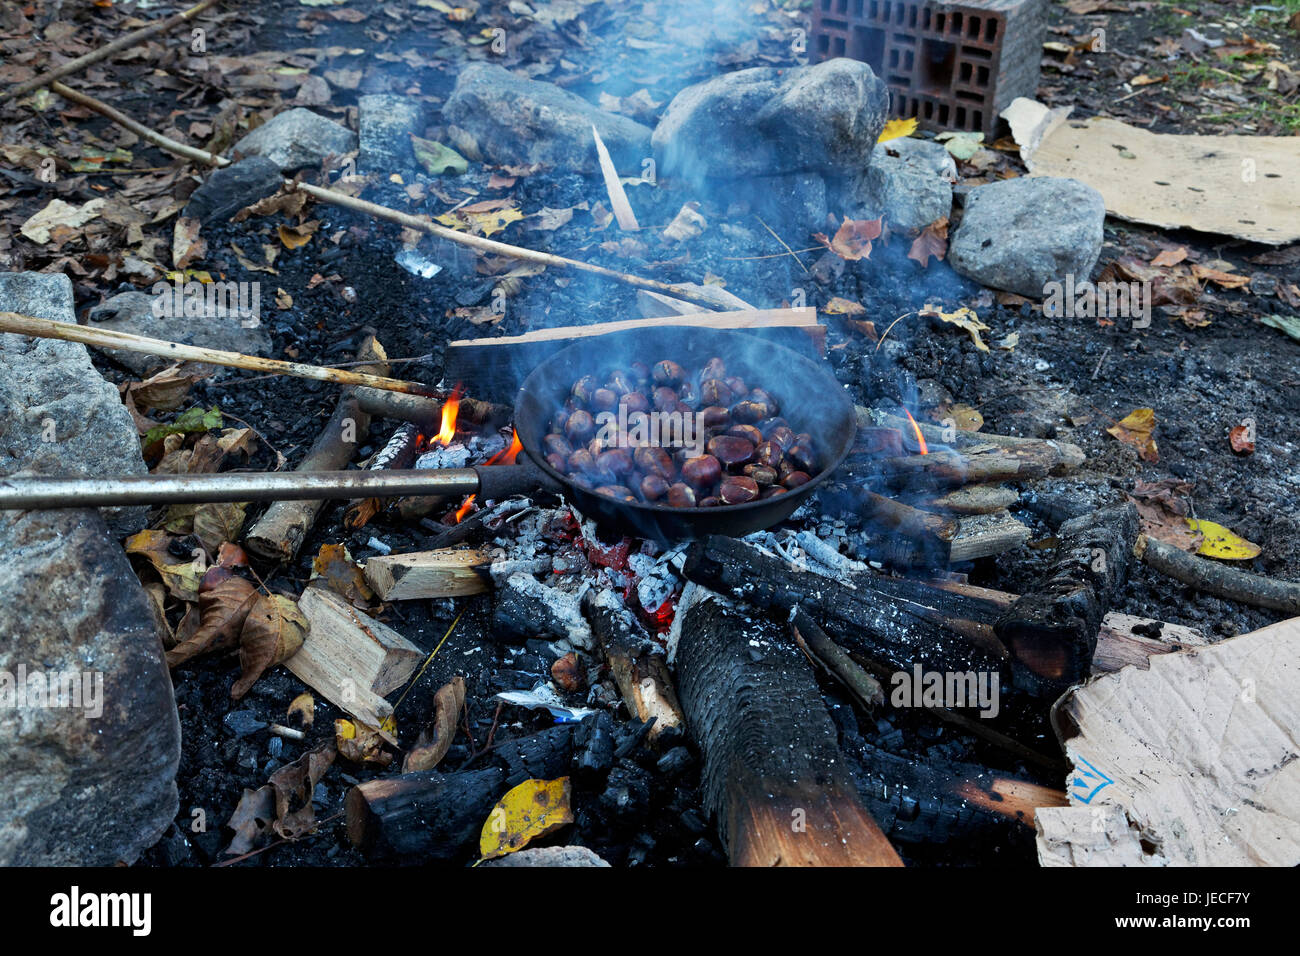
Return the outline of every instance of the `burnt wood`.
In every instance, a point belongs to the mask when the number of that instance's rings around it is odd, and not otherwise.
[[[345,801],[347,836],[353,846],[370,854],[393,856],[426,862],[446,862],[462,858],[470,846],[474,845],[485,820],[504,791],[504,773],[500,768],[445,774],[432,770],[375,779],[349,789]]]
[[[832,723],[812,673],[782,625],[744,614],[711,597],[692,604],[686,611],[676,659],[680,695],[690,732],[704,757],[703,784],[706,805],[715,816],[732,866],[902,865],[892,847],[857,796]]]
[[[1100,627],[1113,599],[1126,580],[1139,527],[1136,509],[1128,503],[1099,510],[1064,523],[1058,531],[1059,547],[1053,564],[1030,592],[1022,595],[999,618],[994,628],[1015,659],[1016,686],[1037,695],[1054,696],[1089,676]]]
[[[783,560],[770,556],[744,542],[714,535],[691,546],[682,572],[688,579],[721,593],[727,593],[762,608],[787,614],[800,606],[841,645],[892,670],[909,670],[919,662],[926,670],[999,672],[1005,685],[1009,670],[991,628],[984,622],[945,610],[943,603],[950,595],[938,591],[932,596],[937,607],[929,607],[864,586],[853,587],[809,571],[797,571]]]

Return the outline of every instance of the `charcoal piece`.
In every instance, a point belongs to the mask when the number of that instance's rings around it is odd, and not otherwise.
[[[1014,685],[1036,695],[1054,697],[1089,675],[1101,623],[1115,596],[1125,583],[1139,526],[1136,510],[1131,503],[1107,508],[1068,521],[1057,531],[1060,545],[1052,565],[1034,587],[1002,614],[994,628],[1016,661]]]
[[[569,771],[573,756],[573,740],[576,724],[561,724],[528,736],[500,742],[494,748],[495,755],[505,763],[507,776],[505,782],[506,788],[518,785],[528,779],[552,779],[566,775]]]
[[[574,733],[574,770],[580,774],[593,775],[605,772],[613,766],[615,743],[613,719],[607,711],[585,717]]]
[[[624,823],[642,819],[649,810],[650,796],[650,784],[648,775],[642,768],[628,761],[622,761],[610,772],[605,789],[600,796],[599,801],[601,806],[613,820]]]
[[[656,767],[660,772],[671,776],[675,776],[685,771],[693,762],[693,758],[688,748],[681,746],[675,746],[656,761]]]
[[[372,857],[406,859],[423,863],[448,862],[468,853],[477,839],[485,820],[504,790],[502,769],[487,768],[476,771],[449,774],[427,771],[375,779],[349,789],[345,801],[348,837],[352,845]]]
[[[548,637],[565,639],[576,648],[590,649],[595,645],[591,630],[581,611],[577,598],[568,592],[546,586],[526,572],[516,572],[508,577],[497,589],[493,621],[495,635],[498,639]]]

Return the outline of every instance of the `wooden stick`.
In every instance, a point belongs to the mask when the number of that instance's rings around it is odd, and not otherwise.
[[[162,357],[172,361],[190,361],[351,385],[358,385],[428,397],[443,398],[439,392],[420,383],[353,371],[279,360],[150,338],[113,330],[49,320],[10,312],[0,312],[0,331],[37,337],[57,339],[103,348],[114,348]]]
[[[427,217],[418,217],[330,189],[303,183],[286,183],[286,188],[302,191],[317,199],[478,250],[519,260],[537,262],[550,267],[579,270],[595,274],[632,286],[657,291],[709,307],[711,303],[687,287],[644,278],[582,261],[525,248],[473,235],[436,224]]]
[[[913,503],[922,508],[940,510],[965,515],[988,514],[1002,511],[1016,504],[1019,500],[1019,493],[1012,489],[999,485],[982,484],[961,487],[935,497],[926,498]]]
[[[60,82],[55,81],[50,84],[50,88],[65,99],[83,106],[97,113],[168,152],[203,164],[221,167],[231,165],[231,160],[204,150],[189,146],[172,139],[145,126],[103,102],[71,88]]]
[[[879,682],[830,638],[802,608],[796,608],[790,623],[792,635],[801,648],[847,688],[864,708],[871,711],[883,703],[885,695]]]
[[[492,560],[491,554],[483,550],[454,548],[380,556],[367,559],[364,573],[367,581],[379,597],[386,601],[395,601],[464,596],[483,593],[491,589],[491,583],[485,572]]]
[[[265,559],[288,562],[295,556],[325,502],[319,498],[274,502],[245,535],[245,544],[248,550]],[[366,440],[371,417],[361,411],[350,388],[341,394],[332,417],[295,471],[312,472],[341,470],[350,462],[361,442]],[[387,371],[386,357],[382,348],[373,336],[368,336],[358,351],[358,358],[373,360],[378,371]]]
[[[203,0],[181,13],[133,31],[106,45],[0,93],[0,104],[11,98],[20,96],[84,69],[88,66],[129,48],[156,34],[167,31],[194,18],[215,4],[219,0]]]
[[[1143,534],[1138,536],[1134,554],[1150,567],[1198,590],[1221,598],[1294,615],[1300,615],[1300,583],[1275,579],[1238,570],[1200,558]]]

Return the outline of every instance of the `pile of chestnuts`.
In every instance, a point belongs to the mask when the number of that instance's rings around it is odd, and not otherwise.
[[[582,487],[620,500],[684,508],[738,505],[783,494],[811,480],[818,466],[811,436],[796,432],[780,414],[780,402],[769,392],[727,372],[723,359],[714,357],[694,375],[672,360],[662,360],[649,367],[637,361],[613,370],[603,379],[587,374],[574,383],[564,406],[550,422],[542,447],[550,466]]]

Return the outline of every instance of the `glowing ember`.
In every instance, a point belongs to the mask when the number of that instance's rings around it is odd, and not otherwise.
[[[928,447],[918,424],[908,410],[904,407],[905,414],[911,424],[920,454],[924,455],[928,454]]]
[[[461,389],[459,384],[447,399],[442,408],[441,429],[432,441],[445,447],[450,445],[456,435],[456,424],[461,398]]]

